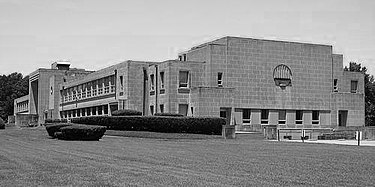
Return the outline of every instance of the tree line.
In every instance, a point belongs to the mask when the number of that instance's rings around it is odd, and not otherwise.
[[[22,77],[24,76],[20,73],[15,72],[8,75],[4,75],[0,76],[0,116],[3,120],[7,120],[7,116],[13,115],[14,111],[14,99],[21,97],[28,94],[29,86],[29,76]],[[350,62],[349,66],[345,66],[344,71],[362,72],[364,74],[365,94],[365,126],[375,126],[375,85],[374,76],[367,73],[367,68],[363,66],[359,63],[354,62]]]
[[[0,116],[3,120],[7,121],[7,117],[10,115],[13,115],[14,111],[14,99],[21,97],[28,94],[29,86],[29,77],[27,76],[25,77],[20,73],[15,72],[8,75],[4,75],[0,76]]]

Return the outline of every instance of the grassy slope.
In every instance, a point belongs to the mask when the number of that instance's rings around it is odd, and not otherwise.
[[[182,139],[165,139],[105,136],[99,141],[61,141],[49,138],[46,131],[42,128],[37,129],[8,129],[0,131],[0,186],[59,186],[63,185],[84,186],[118,186],[130,185],[153,186],[231,186],[276,186],[283,185],[292,186],[305,185],[348,186],[373,186],[375,179],[375,147],[364,147],[276,142],[271,142],[260,140],[252,140],[242,136],[234,140],[227,140],[215,138],[198,138],[194,134],[194,139],[188,139],[188,135],[184,135]]]

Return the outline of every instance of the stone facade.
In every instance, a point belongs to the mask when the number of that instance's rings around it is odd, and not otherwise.
[[[29,101],[29,112],[48,110],[50,118],[68,118],[95,115],[111,115],[112,111],[119,109],[131,109],[142,111],[144,115],[152,115],[156,113],[180,113],[190,116],[219,116],[227,118],[227,124],[235,124],[237,130],[254,131],[274,131],[273,127],[284,131],[284,136],[295,130],[307,130],[313,137],[316,130],[323,130],[341,127],[353,127],[364,126],[364,75],[360,73],[343,71],[343,55],[332,53],[332,46],[326,45],[232,37],[225,37],[220,39],[200,45],[180,54],[177,60],[171,60],[159,62],[125,61],[110,67],[64,82],[59,81],[67,75],[54,71],[49,74],[39,70],[31,75]],[[39,82],[35,83],[34,74],[38,74]],[[33,103],[39,103],[38,110]],[[34,97],[37,92],[38,98]],[[44,80],[43,84],[39,83]]]
[[[226,37],[193,48],[185,53],[181,53],[180,59],[204,62],[204,83],[200,86],[205,86],[207,90],[217,90],[219,72],[221,77],[223,88],[233,88],[230,106],[226,102],[218,99],[214,100],[212,96],[201,100],[197,103],[203,103],[207,100],[204,113],[219,115],[220,109],[232,113],[228,116],[237,117],[236,123],[239,129],[259,129],[265,125],[276,125],[278,129],[312,129],[335,128],[339,126],[364,126],[364,89],[363,74],[354,72],[343,72],[343,55],[332,54],[332,46],[324,45],[245,38]],[[278,86],[275,77],[275,67],[282,65],[289,69],[290,85],[283,87]],[[262,125],[262,110],[266,116]],[[351,90],[351,84],[354,80],[355,89]],[[297,113],[301,114],[300,119],[296,119]],[[286,117],[280,118],[280,112]],[[240,118],[247,117],[248,121]],[[215,106],[219,102],[220,107]],[[243,114],[245,109],[247,114]]]
[[[59,85],[64,82],[69,81],[83,77],[93,72],[91,71],[86,71],[82,69],[69,68],[70,63],[63,62],[61,67],[60,62],[56,62],[52,64],[51,69],[41,68],[29,74],[29,94],[25,96],[18,98],[14,100],[14,112],[16,124],[19,123],[23,123],[23,119],[27,119],[26,121],[30,121],[25,116],[30,114],[29,118],[34,120],[36,117],[36,123],[43,124],[44,120],[50,118],[55,119],[60,117],[58,107],[58,101],[60,97]],[[17,120],[18,116],[21,118]],[[17,115],[18,114],[23,114],[21,115]]]

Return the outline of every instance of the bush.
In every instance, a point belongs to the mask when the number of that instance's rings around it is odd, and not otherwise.
[[[126,109],[122,110],[117,110],[113,112],[112,111],[112,116],[141,116],[142,114],[142,112],[134,110]]]
[[[45,126],[49,136],[56,138],[55,133],[59,131],[61,131],[59,130],[63,127],[74,125],[70,123],[46,123]]]
[[[154,116],[164,116],[179,117],[184,117],[184,115],[176,113],[155,113]]]
[[[61,132],[56,132],[55,135],[58,139],[69,140],[97,140],[101,139],[104,134],[106,130],[106,127],[102,126],[97,126],[79,125],[75,124],[75,125],[66,126],[61,128],[60,129]]]
[[[0,129],[5,129],[5,123],[1,117],[0,120]]]
[[[67,119],[46,119],[45,122],[45,124],[50,123],[67,123]]]
[[[72,122],[82,124],[107,126],[108,129],[115,130],[142,131],[162,132],[167,133],[183,133],[206,134],[210,134],[221,135],[222,125],[225,125],[225,119],[216,117],[182,117],[154,116],[93,116],[91,117],[84,117],[72,119]]]

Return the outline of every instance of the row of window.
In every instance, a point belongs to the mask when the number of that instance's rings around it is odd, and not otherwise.
[[[358,87],[358,81],[356,80],[351,80],[350,92],[353,93],[357,93]],[[333,90],[334,92],[338,92],[338,79],[334,79],[333,84]]]
[[[89,116],[95,116],[108,115],[108,105],[102,105],[100,106],[89,107],[85,108],[77,109],[62,111],[60,113],[60,117],[63,118],[71,118]]]
[[[113,74],[112,76],[110,76],[99,79],[86,83],[72,87],[62,90],[61,97],[61,102],[66,102],[75,101],[81,99],[89,98],[108,94],[115,93],[115,78]]]
[[[189,88],[189,71],[179,71],[179,88]],[[151,92],[155,91],[155,76],[156,75],[152,74],[150,76],[150,90]],[[217,78],[218,87],[222,87],[223,85],[223,73],[218,71]],[[164,85],[165,79],[164,72],[160,72],[160,88],[161,90],[165,89],[165,83]]]
[[[24,102],[16,103],[16,110],[19,111],[23,111],[28,110],[28,101],[22,101]]]
[[[242,115],[243,125],[249,125],[251,122],[251,109],[242,109]],[[269,111],[268,109],[264,109],[262,110],[261,111],[261,124],[268,124],[269,122]],[[278,124],[286,124],[286,110],[279,110],[278,113]],[[296,116],[295,119],[295,124],[303,124],[303,112],[302,110],[298,110],[294,112]],[[319,124],[319,111],[314,110],[313,112],[312,110],[312,124]]]

